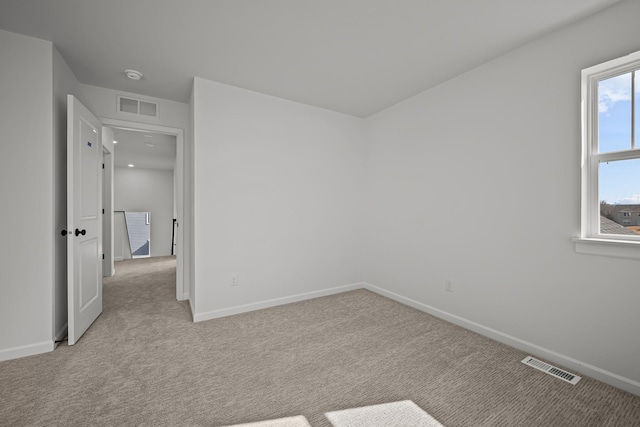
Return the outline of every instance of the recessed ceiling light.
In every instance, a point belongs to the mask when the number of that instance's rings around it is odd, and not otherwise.
[[[149,147],[154,147],[154,144],[150,142],[145,142],[145,144]]]
[[[153,135],[147,134],[145,134],[144,137],[149,138],[153,138]]]
[[[131,168],[135,166],[134,164],[128,164],[128,167],[132,167]]]
[[[144,75],[140,72],[136,70],[130,69],[128,69],[124,71],[126,75],[129,79],[136,80],[140,80],[143,76]]]
[[[119,142],[115,140],[114,139],[113,143],[116,144]]]

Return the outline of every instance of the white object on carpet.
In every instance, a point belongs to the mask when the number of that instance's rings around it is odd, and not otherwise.
[[[405,427],[409,426],[414,427],[445,427],[440,423],[410,400],[401,401],[331,412],[325,414],[334,427]]]
[[[307,420],[304,416],[300,415],[301,416],[290,417],[271,420],[256,422],[235,425],[226,427],[311,427]]]

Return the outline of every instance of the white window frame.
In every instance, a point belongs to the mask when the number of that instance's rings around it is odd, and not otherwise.
[[[602,153],[598,153],[598,82],[640,69],[640,51],[610,61],[587,68],[582,71],[582,169],[581,232],[580,237],[574,238],[576,252],[609,256],[640,259],[640,236],[600,234],[600,204],[598,192],[599,175],[599,164],[603,162],[621,160],[640,159],[640,147],[635,147],[625,150]]]

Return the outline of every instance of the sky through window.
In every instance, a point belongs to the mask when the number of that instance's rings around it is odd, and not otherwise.
[[[598,85],[598,151],[602,153],[623,150],[628,150],[632,148],[632,121],[635,122],[636,131],[634,148],[640,149],[640,90],[640,72],[635,72],[635,96],[632,96],[632,73],[628,73],[608,79],[600,81]],[[640,159],[633,160],[620,160],[600,164],[599,199],[610,204],[640,204]],[[632,117],[632,102],[635,102],[635,117]]]

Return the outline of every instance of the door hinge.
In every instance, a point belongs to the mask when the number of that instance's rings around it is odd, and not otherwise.
[[[102,165],[102,169],[105,169],[105,165],[104,162]]]
[[[104,216],[105,212],[105,209],[102,209],[102,213]]]
[[[104,260],[105,259],[105,255],[103,253],[102,255],[102,259]]]

